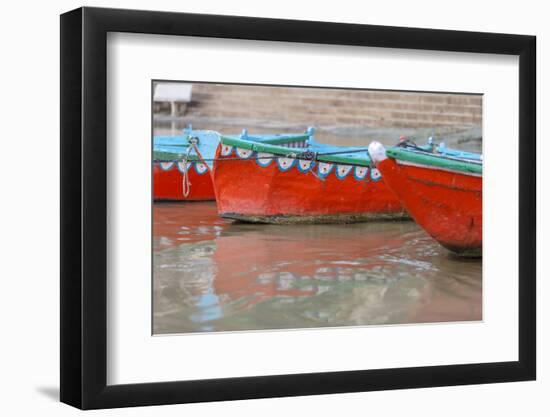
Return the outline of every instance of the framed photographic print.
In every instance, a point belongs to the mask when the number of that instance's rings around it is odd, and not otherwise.
[[[536,376],[535,257],[536,249],[535,38],[530,36],[226,16],[89,8],[82,8],[61,15],[61,401],[85,409],[531,380]]]

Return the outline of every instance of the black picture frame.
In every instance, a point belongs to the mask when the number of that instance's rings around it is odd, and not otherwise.
[[[82,409],[105,408],[351,392],[534,380],[536,376],[536,65],[536,38],[532,36],[288,20],[96,8],[84,7],[61,15],[61,306],[61,401]],[[519,361],[505,362],[299,374],[120,385],[107,386],[107,174],[106,49],[108,32],[121,32],[277,41],[515,55],[519,56],[519,258]]]

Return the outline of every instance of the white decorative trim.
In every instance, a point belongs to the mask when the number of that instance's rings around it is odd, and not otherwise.
[[[160,165],[161,169],[165,171],[169,170],[173,167],[174,163],[173,161],[169,161],[167,162],[160,162]]]
[[[360,166],[356,166],[354,172],[354,176],[357,180],[361,180],[365,179],[366,175],[368,174],[369,168],[369,167]]]
[[[270,153],[265,153],[259,152],[257,155],[257,161],[260,166],[265,167],[269,166],[273,159],[273,157],[274,155]]]
[[[320,162],[318,165],[318,171],[320,175],[324,177],[328,175],[329,175],[332,170],[333,166],[334,165],[330,163]]]
[[[380,171],[376,168],[372,168],[370,171],[370,176],[373,181],[377,181],[381,179],[381,175]]]
[[[351,171],[353,167],[349,165],[337,165],[336,170],[336,174],[339,179],[344,179]]]
[[[294,166],[295,159],[291,158],[281,157],[282,158],[277,158],[277,164],[280,170],[284,172],[287,171],[292,168],[293,164]]]
[[[221,147],[221,155],[224,156],[228,156],[231,154],[233,147],[230,145],[222,144]]]
[[[236,150],[237,155],[241,158],[243,159],[247,159],[253,154],[253,150],[246,149],[237,147]]]
[[[304,173],[309,171],[311,169],[313,162],[314,161],[308,160],[299,160],[298,163],[299,170]]]
[[[197,162],[196,164],[195,162],[195,170],[196,170],[198,174],[203,174],[208,171],[208,167],[205,163],[201,162]]]

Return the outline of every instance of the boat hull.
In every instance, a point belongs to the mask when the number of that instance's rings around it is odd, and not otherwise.
[[[377,162],[377,166],[382,174],[384,181],[388,186],[398,197],[413,219],[444,247],[457,254],[464,256],[481,256],[482,250],[482,176],[409,163],[390,158]]]
[[[188,178],[188,195],[184,194],[185,186],[184,169],[181,162],[161,162],[155,161],[153,165],[153,197],[155,201],[208,201],[215,200],[215,195],[210,170],[205,164],[194,162],[188,162],[186,174]]]
[[[260,223],[351,223],[360,221],[386,219],[397,220],[409,218],[399,201],[380,179],[377,170],[364,167],[347,166],[280,157],[235,149],[221,153],[221,145],[217,151],[212,174],[219,216],[237,220]]]

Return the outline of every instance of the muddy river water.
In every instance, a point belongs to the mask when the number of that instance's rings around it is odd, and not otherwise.
[[[217,217],[215,201],[189,203],[155,203],[153,209],[153,330],[155,334],[372,325],[482,320],[482,259],[463,259],[454,256],[440,246],[412,221],[367,223],[343,225],[268,225],[237,223]]]

